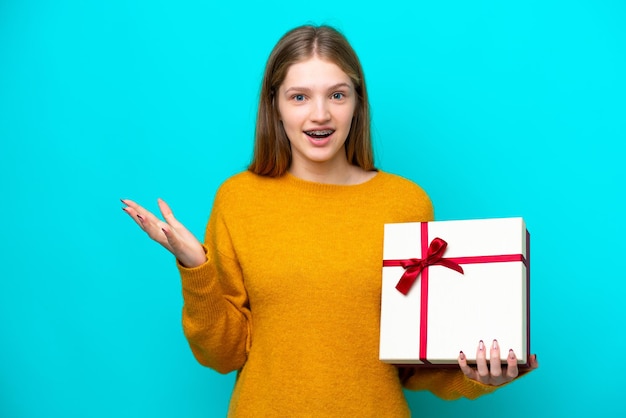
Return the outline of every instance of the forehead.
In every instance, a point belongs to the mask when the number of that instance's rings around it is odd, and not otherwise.
[[[311,58],[294,63],[289,68],[281,86],[282,88],[301,87],[318,87],[330,86],[342,83],[346,83],[353,87],[352,80],[338,65],[331,61],[322,59],[316,56],[311,57]]]

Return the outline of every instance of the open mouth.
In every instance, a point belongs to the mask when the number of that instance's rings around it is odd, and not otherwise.
[[[329,137],[335,131],[330,129],[328,130],[323,130],[305,131],[304,133],[308,136],[314,139],[323,139]]]

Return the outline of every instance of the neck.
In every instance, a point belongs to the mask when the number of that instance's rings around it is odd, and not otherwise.
[[[309,164],[292,164],[288,171],[293,175],[303,180],[319,183],[341,185],[349,185],[358,184],[368,180],[376,173],[374,172],[367,172],[359,167],[351,165],[346,160],[344,164],[332,164],[329,162]]]

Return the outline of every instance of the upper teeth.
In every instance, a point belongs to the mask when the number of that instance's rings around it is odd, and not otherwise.
[[[307,131],[306,134],[311,135],[315,135],[319,136],[324,135],[328,135],[332,133],[334,131],[330,130],[320,130],[318,131]]]

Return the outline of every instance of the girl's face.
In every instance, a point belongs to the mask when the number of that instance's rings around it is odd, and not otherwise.
[[[356,107],[356,94],[352,81],[337,65],[314,56],[309,59],[294,64],[289,68],[286,76],[278,91],[278,107],[281,121],[291,145],[292,155],[291,171],[310,170],[318,172],[322,169],[327,171],[349,166],[345,152],[344,145],[349,132]]]

